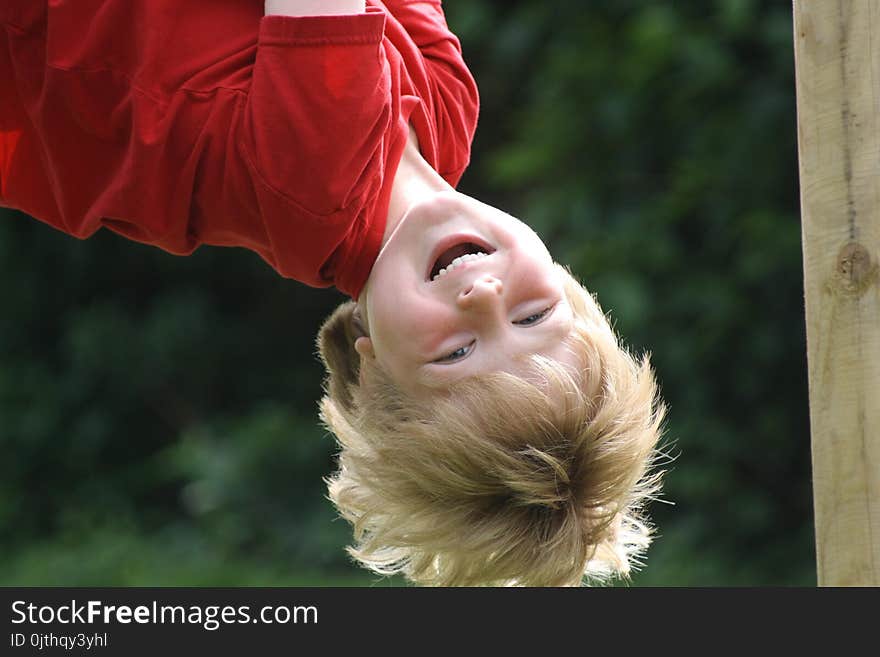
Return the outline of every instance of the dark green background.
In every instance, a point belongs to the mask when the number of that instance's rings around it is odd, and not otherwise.
[[[814,585],[815,579],[797,170],[795,98],[790,3],[746,0],[694,0],[690,2],[451,0],[444,5],[481,89],[482,111],[472,161],[459,189],[523,218],[544,237],[556,259],[571,265],[615,317],[616,327],[635,350],[651,350],[669,409],[668,432],[676,458],[666,476],[666,503],[651,506],[660,533],[633,585]],[[203,248],[190,258],[178,258],[105,232],[83,243],[12,212],[0,210],[0,585],[391,585],[400,580],[379,579],[350,565],[343,549],[350,532],[325,498],[321,477],[333,471],[334,440],[315,421],[322,373],[312,346],[317,326],[343,296],[283,280],[248,251]]]

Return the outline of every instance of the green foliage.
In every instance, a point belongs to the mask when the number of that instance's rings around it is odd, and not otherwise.
[[[659,535],[634,585],[814,584],[805,349],[797,193],[796,135],[790,5],[752,0],[688,2],[484,0],[444,5],[481,89],[482,111],[473,157],[460,189],[527,220],[594,292],[634,351],[650,350],[670,409],[667,431],[675,461],[667,467],[665,504],[652,505]],[[239,250],[205,249],[182,259],[104,233],[82,243],[0,209],[0,445],[0,584],[188,585],[289,584],[400,585],[354,569],[343,550],[350,533],[326,499],[322,478],[333,470],[334,442],[316,422],[322,375],[312,345],[319,322],[343,297],[282,280],[253,255]]]

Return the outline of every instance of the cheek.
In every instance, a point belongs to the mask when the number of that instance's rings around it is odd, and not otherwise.
[[[437,313],[431,304],[416,295],[409,295],[404,292],[394,294],[384,295],[380,302],[373,306],[371,320],[374,340],[379,346],[389,350],[412,352],[417,351],[420,345],[425,342],[438,323]]]
[[[428,303],[423,299],[411,300],[401,299],[396,308],[396,315],[398,324],[407,337],[416,344],[425,345],[434,341],[437,335],[448,330],[449,324],[449,313],[445,312],[434,303]]]
[[[511,274],[515,284],[514,288],[520,297],[547,297],[557,295],[561,288],[561,283],[552,262],[548,262],[544,259],[537,256],[530,256],[522,259]]]

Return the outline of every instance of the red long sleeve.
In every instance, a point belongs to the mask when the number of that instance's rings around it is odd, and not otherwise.
[[[464,64],[459,39],[448,29],[440,0],[385,0],[384,5],[392,16],[387,32],[394,35],[398,53],[402,53],[408,76],[420,100],[419,107],[410,118],[419,136],[422,154],[451,185],[456,186],[469,163],[471,143],[476,129],[479,110],[478,92],[475,81]]]
[[[282,275],[316,286],[335,285],[356,299],[381,243],[391,183],[405,141],[408,121],[412,120],[429,163],[456,182],[467,163],[476,116],[476,93],[472,83],[437,3],[421,3],[427,30],[435,29],[435,39],[424,38],[424,56],[417,40],[378,4],[359,16],[293,18],[261,15],[261,2],[177,2],[173,0],[80,0],[47,4],[24,0],[6,0],[0,11],[0,201],[83,239],[102,227],[182,255],[204,244],[245,247],[257,252]]]

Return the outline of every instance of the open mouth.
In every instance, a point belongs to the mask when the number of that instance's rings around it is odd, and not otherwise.
[[[450,245],[440,245],[440,251],[433,261],[432,266],[427,276],[427,281],[436,281],[455,269],[465,264],[485,257],[491,254],[496,250],[487,244],[473,240],[473,238],[467,238],[463,240],[459,240]]]

